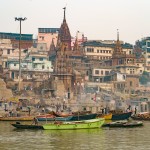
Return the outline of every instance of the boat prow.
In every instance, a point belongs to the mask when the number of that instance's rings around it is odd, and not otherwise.
[[[19,129],[43,129],[43,126],[41,125],[25,124],[21,124],[20,122],[15,122],[17,123],[12,123],[11,125],[16,128]]]

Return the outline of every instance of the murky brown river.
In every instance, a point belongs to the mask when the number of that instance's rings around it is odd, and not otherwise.
[[[113,129],[105,128],[98,129],[82,130],[76,130],[60,131],[38,130],[20,130],[16,129],[10,125],[10,122],[0,122],[0,150],[150,150],[150,122],[144,122],[144,126],[143,127],[131,128],[117,128]]]

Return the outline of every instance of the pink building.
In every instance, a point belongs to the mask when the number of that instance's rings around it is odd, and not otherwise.
[[[39,43],[46,44],[46,46],[47,52],[50,48],[50,47],[52,40],[52,38],[56,47],[57,41],[58,36],[59,28],[38,28],[38,41],[37,42]]]
[[[83,32],[80,32],[78,30],[75,37],[72,37],[71,41],[71,45],[72,49],[73,49],[76,39],[78,43],[78,45],[79,45],[83,44],[82,43],[87,41],[87,37],[85,37]]]

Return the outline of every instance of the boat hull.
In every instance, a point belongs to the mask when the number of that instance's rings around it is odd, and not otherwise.
[[[71,117],[70,121],[74,121],[85,120],[95,119],[97,116],[97,114],[87,114],[85,115],[80,115],[72,116],[72,119]]]
[[[123,128],[127,128],[138,127],[143,126],[143,122],[140,121],[136,122],[129,122],[125,121],[127,122],[119,121],[121,122],[117,121],[119,122],[114,122],[103,124],[103,127],[107,127],[118,128],[116,127]]]
[[[105,120],[106,119],[100,118],[99,119],[95,119],[80,121],[64,122],[60,124],[59,123],[57,124],[47,124],[43,125],[43,128],[46,130],[70,130],[85,129],[100,128],[103,124]]]
[[[73,116],[70,116],[66,117],[54,117],[56,118],[50,117],[38,117],[38,119],[37,117],[38,121],[70,121]]]
[[[35,125],[23,124],[19,124],[15,123],[17,124],[11,124],[12,126],[18,129],[43,129],[43,126],[41,125]]]
[[[112,114],[110,113],[111,114],[106,114],[98,116],[100,118],[104,118],[106,120],[111,120],[112,118]]]
[[[132,112],[126,112],[128,113],[116,114],[112,114],[112,120],[125,120],[130,118],[132,114]]]
[[[34,117],[2,117],[4,118],[0,118],[0,121],[32,121]]]

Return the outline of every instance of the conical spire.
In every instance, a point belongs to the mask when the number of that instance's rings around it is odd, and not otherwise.
[[[63,21],[66,21],[66,13],[65,15],[66,11],[66,7],[62,8],[64,9],[64,16]]]
[[[116,43],[113,54],[113,57],[118,57],[122,55],[123,53],[121,45],[119,38],[119,32],[117,28],[117,39]]]
[[[119,30],[117,28],[117,41],[119,41]]]
[[[68,48],[71,49],[71,36],[69,28],[66,21],[66,7],[62,8],[64,9],[64,14],[63,23],[61,25],[58,37],[58,41],[62,42],[66,42],[68,44]]]
[[[54,42],[54,39],[52,37],[52,43],[51,41],[50,48],[48,54],[49,55],[56,53],[55,50],[56,52],[55,48],[56,49]]]

